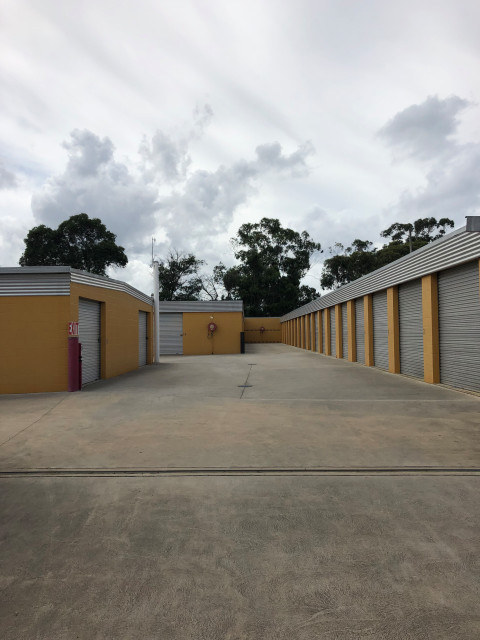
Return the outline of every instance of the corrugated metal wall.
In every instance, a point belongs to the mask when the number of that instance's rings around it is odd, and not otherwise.
[[[342,322],[342,356],[344,359],[348,359],[348,326],[347,319],[348,321],[347,312],[347,302],[341,304]]]
[[[183,355],[183,313],[160,313],[160,355]]]
[[[148,334],[147,330],[148,314],[143,311],[139,311],[139,330],[138,334],[139,340],[139,367],[147,365],[148,343]]]
[[[318,350],[318,322],[317,313],[313,313],[312,320],[314,324],[314,342],[313,349],[316,353]]]
[[[388,327],[387,304],[387,290],[373,294],[373,326],[374,348],[374,365],[379,368],[388,370],[389,363],[388,356]]]
[[[335,311],[335,307],[330,307],[330,329],[331,333],[330,338],[331,356],[336,356],[336,324]]]
[[[421,280],[414,280],[414,281],[400,285],[398,290],[399,302],[399,327],[400,349],[400,369],[401,373],[423,378],[424,374],[423,355],[423,323],[422,300],[422,291]]]
[[[95,301],[79,298],[79,343],[81,343],[82,373],[82,384],[84,385],[100,379],[101,353],[101,303]]]
[[[365,347],[364,324],[364,298],[362,297],[355,300],[355,312],[356,334],[356,347],[357,361],[365,365]]]
[[[480,391],[480,306],[479,283],[479,262],[475,261],[455,268],[440,272],[438,277],[440,354],[440,378],[442,383],[457,387],[476,391]]]

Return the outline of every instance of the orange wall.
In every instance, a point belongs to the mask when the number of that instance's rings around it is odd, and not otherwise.
[[[78,322],[78,302],[80,297],[102,302],[101,317],[102,362],[101,367],[101,378],[109,378],[138,368],[138,311],[145,311],[149,314],[148,321],[148,335],[149,339],[147,363],[151,363],[153,359],[153,310],[151,306],[124,292],[112,290],[94,286],[71,283],[70,310],[70,320]]]
[[[63,391],[68,390],[68,327],[70,298],[66,296],[17,296],[0,298],[0,393],[25,393]]]
[[[280,318],[256,317],[251,317],[244,320],[245,342],[248,343],[282,343]],[[263,333],[259,330],[262,326],[266,329]]]
[[[240,352],[240,334],[243,330],[243,312],[216,312],[212,313],[186,312],[183,315],[183,355],[235,354]],[[211,337],[208,331],[208,325],[211,321],[218,326]]]

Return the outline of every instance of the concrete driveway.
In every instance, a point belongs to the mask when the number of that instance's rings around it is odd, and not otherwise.
[[[299,638],[472,639],[480,637],[479,537],[480,398],[281,345],[258,345],[242,356],[172,357],[137,372],[89,386],[81,393],[1,397],[0,402],[0,545],[0,637],[7,639],[150,639]]]

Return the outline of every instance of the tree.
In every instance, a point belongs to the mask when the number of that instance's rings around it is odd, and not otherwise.
[[[224,299],[225,296],[221,293],[223,286],[223,282],[226,269],[225,265],[221,263],[214,267],[212,275],[202,275],[200,276],[202,284],[201,289],[204,295],[210,300]]]
[[[166,260],[159,263],[160,300],[198,300],[203,287],[203,282],[199,272],[200,268],[205,262],[197,259],[193,254],[183,254],[176,250],[171,250]]]
[[[437,221],[434,217],[418,219],[412,223],[395,223],[379,234],[384,238],[390,238],[390,242],[386,244],[380,249],[374,248],[372,242],[368,241],[354,240],[351,247],[344,249],[343,245],[336,242],[337,254],[325,260],[321,280],[321,286],[326,289],[332,289],[337,288],[392,262],[429,243],[440,238],[446,233],[447,227],[454,228],[454,222],[446,217]]]
[[[56,230],[43,225],[32,228],[25,239],[25,249],[19,261],[20,266],[48,266],[63,265],[101,275],[105,275],[106,268],[112,265],[124,267],[128,263],[128,259],[124,252],[124,248],[115,243],[116,235],[108,230],[98,217],[90,219],[87,214],[82,213],[73,216],[59,225]]]
[[[318,294],[314,288],[299,284],[310,267],[310,258],[313,253],[321,250],[320,244],[314,242],[306,231],[299,233],[288,228],[283,228],[278,219],[263,218],[258,224],[248,223],[241,226],[232,242],[236,258],[241,264],[222,271],[223,285],[227,293],[227,299],[243,299],[245,314],[251,316],[279,316],[314,299]]]
[[[391,238],[391,242],[395,243],[408,245],[410,252],[442,237],[446,232],[446,226],[454,228],[454,223],[451,219],[443,218],[438,221],[433,217],[417,219],[414,223],[395,223],[385,230],[380,233],[381,237],[387,238]]]
[[[373,244],[371,241],[364,241],[356,239],[352,242],[352,246],[344,249],[343,245],[336,243],[337,248],[341,248],[342,252],[335,255],[325,260],[321,278],[321,284],[322,288],[329,289],[337,288],[370,272],[376,268],[376,260],[377,262],[376,250],[371,248]]]

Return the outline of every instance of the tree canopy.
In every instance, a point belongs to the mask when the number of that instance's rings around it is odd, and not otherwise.
[[[310,268],[310,259],[313,253],[321,250],[320,244],[314,242],[306,231],[300,233],[288,228],[283,228],[278,219],[262,218],[258,224],[246,223],[241,226],[232,241],[235,257],[241,263],[228,269],[220,264],[218,273],[222,278],[228,299],[243,299],[245,314],[249,316],[279,316],[318,297],[318,293],[313,288],[300,284],[301,280]]]
[[[160,262],[159,266],[160,300],[177,300],[181,301],[198,300],[203,287],[202,279],[199,273],[199,269],[205,262],[197,259],[193,254],[183,254],[176,250],[171,250],[166,259]]]
[[[332,257],[325,259],[321,280],[321,286],[326,289],[332,289],[337,288],[398,259],[412,251],[416,250],[429,243],[440,238],[446,233],[447,227],[453,228],[454,222],[446,217],[437,221],[434,217],[418,219],[412,223],[395,223],[380,233],[381,237],[390,239],[389,243],[383,245],[381,249],[374,248],[371,241],[354,240],[351,246],[346,248],[338,242],[335,246],[338,253],[331,250]]]
[[[87,214],[83,213],[73,216],[62,222],[56,230],[43,225],[32,228],[25,239],[25,249],[19,261],[20,266],[50,266],[63,265],[101,275],[105,275],[107,267],[112,265],[124,267],[128,262],[128,258],[124,252],[124,248],[116,244],[116,235],[107,229],[99,218],[89,218]]]

